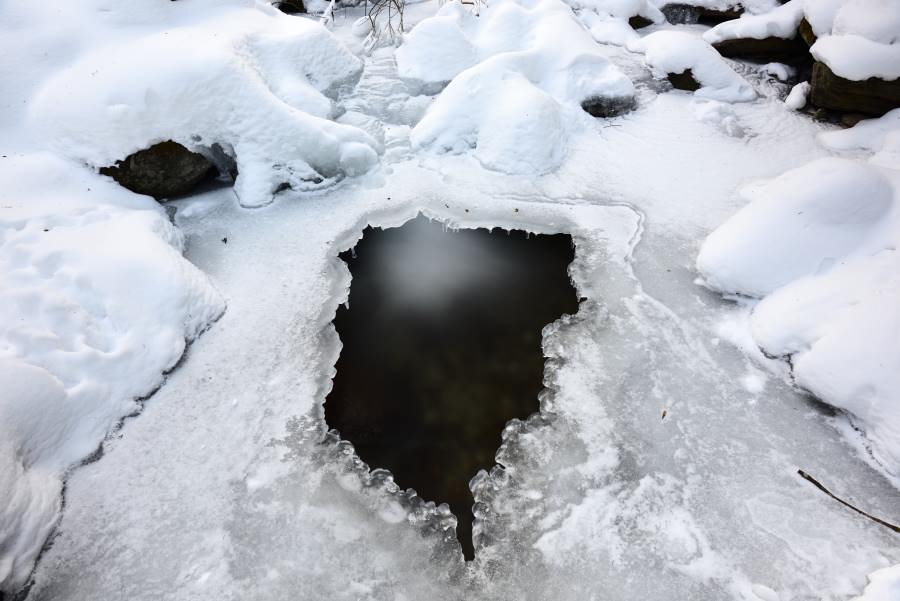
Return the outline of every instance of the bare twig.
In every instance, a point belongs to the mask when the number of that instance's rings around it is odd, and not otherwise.
[[[830,497],[847,507],[875,522],[890,529],[899,534],[900,534],[900,527],[885,521],[870,514],[856,507],[844,500],[831,493],[827,488],[814,478],[801,469],[798,469],[798,474]]]

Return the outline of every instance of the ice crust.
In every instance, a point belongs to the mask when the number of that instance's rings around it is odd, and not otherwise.
[[[496,2],[478,18],[514,32],[475,40],[492,54],[454,74],[454,82],[475,70],[488,82],[502,69],[509,86],[487,85],[452,113],[452,102],[422,94],[430,84],[399,77],[391,46],[365,56],[360,83],[326,87],[360,65],[342,50],[362,47],[351,30],[358,13],[335,19],[336,42],[322,28],[248,0],[6,3],[0,9],[0,65],[7,109],[0,111],[0,316],[0,590],[17,591],[59,515],[61,476],[66,475],[65,512],[33,575],[30,600],[111,599],[602,599],[787,600],[794,599],[892,599],[900,556],[893,533],[835,503],[796,475],[799,466],[874,515],[900,522],[897,473],[890,463],[896,406],[878,402],[835,414],[807,397],[794,382],[837,404],[866,378],[876,402],[897,372],[873,367],[896,360],[896,265],[885,245],[895,225],[898,136],[895,113],[838,133],[777,103],[778,85],[742,69],[760,93],[756,102],[733,103],[662,91],[634,53],[594,43],[563,4]],[[545,327],[546,385],[539,415],[507,425],[494,469],[474,475],[478,558],[466,566],[452,537],[453,518],[432,501],[398,489],[388,473],[360,463],[351,446],[324,431],[322,407],[341,345],[329,321],[347,296],[349,273],[336,256],[353,245],[367,224],[398,226],[421,210],[453,227],[501,227],[572,234],[577,244],[571,275],[583,300],[578,314]],[[248,212],[224,188],[175,202],[175,226],[155,201],[126,192],[81,163],[111,147],[136,143],[126,131],[75,144],[81,124],[56,121],[49,91],[95,60],[106,79],[116,57],[98,55],[101,45],[132,58],[131,38],[156,52],[187,29],[202,47],[195,58],[227,48],[207,63],[264,104],[245,114],[260,182],[272,183],[268,152],[300,169],[319,148],[269,147],[304,121],[359,136],[384,164],[316,194],[287,190],[269,206]],[[721,245],[718,264],[737,286],[751,282],[765,300],[730,299],[695,284],[698,241],[746,205],[733,219],[759,247]],[[614,121],[588,118],[575,103],[600,72],[637,95],[638,109]],[[769,248],[758,226],[795,254],[772,259],[796,278],[776,288],[757,271],[753,254]],[[414,145],[421,116],[439,109],[466,128],[441,131],[441,142],[462,152]],[[221,134],[239,122],[204,96],[198,122]],[[198,64],[180,56],[146,82],[174,81]],[[573,80],[551,77],[570,51],[589,68]],[[812,216],[782,216],[769,196],[781,190]],[[157,387],[192,338],[220,314],[152,398],[134,403]],[[424,22],[439,10],[435,2],[408,5],[408,23]],[[72,105],[95,101],[113,88],[79,86]],[[760,344],[796,351],[794,365],[764,356]],[[868,195],[858,212],[834,197],[844,189]],[[206,146],[213,138],[192,128],[176,139]],[[566,34],[554,38],[530,20],[537,14]],[[787,227],[808,227],[821,237],[791,240]],[[100,460],[65,471],[103,442]],[[147,134],[154,113],[142,112],[133,125]],[[547,110],[534,124],[522,116],[536,106]],[[759,190],[750,206],[738,189]],[[466,148],[476,135],[484,154]],[[702,27],[673,27],[699,37]],[[298,57],[304,38],[316,47]],[[816,251],[838,259],[815,262]]]

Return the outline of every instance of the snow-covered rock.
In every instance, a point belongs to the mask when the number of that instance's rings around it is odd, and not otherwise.
[[[624,45],[638,37],[633,26],[665,23],[665,17],[659,9],[648,0],[566,0],[594,39],[600,43],[619,45]]]
[[[726,64],[719,54],[705,41],[687,33],[676,31],[658,31],[627,45],[630,51],[643,53],[645,61],[657,75],[680,74],[690,70],[692,76],[701,87],[694,94],[703,98],[728,102],[746,102],[756,98],[756,94],[751,85]]]
[[[854,415],[872,442],[874,455],[890,473],[900,474],[900,406],[895,392],[900,389],[900,258],[896,250],[900,241],[900,171],[862,164],[851,160],[833,158],[816,161],[789,172],[765,184],[742,191],[750,203],[708,237],[696,261],[709,286],[724,292],[762,298],[754,310],[751,325],[755,342],[770,356],[791,356],[794,381],[823,400]]]
[[[44,133],[49,147],[64,155],[101,168],[158,142],[171,139],[193,150],[218,144],[234,153],[239,171],[234,190],[244,207],[269,204],[282,183],[299,190],[320,187],[347,175],[363,173],[378,162],[379,145],[360,129],[332,122],[333,106],[325,92],[359,75],[362,63],[319,23],[252,8],[236,7],[226,11],[212,11],[202,23],[134,31],[132,35],[99,44],[46,82],[37,93],[29,116]]]
[[[424,84],[434,84],[448,77],[453,77],[410,134],[413,148],[426,148],[441,152],[460,153],[470,151],[487,168],[507,173],[545,173],[553,170],[564,160],[568,138],[587,117],[581,105],[608,105],[611,111],[619,105],[631,105],[634,89],[631,81],[602,55],[599,48],[574,17],[569,7],[558,0],[495,1],[476,18],[457,2],[447,3],[436,16],[418,23],[397,52],[398,72],[405,77],[426,76]],[[437,71],[431,67],[444,60],[447,47],[457,48],[461,55]],[[432,46],[431,39],[442,41]]]

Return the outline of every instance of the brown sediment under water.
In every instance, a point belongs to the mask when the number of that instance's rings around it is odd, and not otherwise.
[[[343,345],[336,367],[334,385],[325,402],[325,421],[355,446],[358,456],[372,468],[388,468],[401,488],[414,488],[424,500],[447,503],[458,520],[457,535],[467,558],[472,558],[472,496],[467,483],[481,469],[491,469],[505,423],[514,418],[525,418],[539,409],[537,397],[542,388],[544,361],[541,344],[543,327],[567,313],[574,314],[579,305],[567,271],[575,253],[570,235],[536,235],[498,229],[453,230],[420,216],[398,228],[367,228],[355,248],[341,255],[352,275],[348,306],[338,308],[334,323]]]

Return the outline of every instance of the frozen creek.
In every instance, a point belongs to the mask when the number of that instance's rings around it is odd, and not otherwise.
[[[900,522],[900,492],[872,465],[848,421],[790,387],[782,372],[732,335],[747,311],[696,285],[694,263],[701,239],[738,208],[737,188],[826,154],[813,140],[820,127],[766,95],[752,103],[719,106],[678,92],[656,92],[628,53],[610,48],[610,57],[641,85],[638,110],[612,121],[598,120],[578,137],[560,170],[546,176],[505,176],[485,169],[471,157],[413,154],[407,132],[422,110],[392,73],[390,52],[376,51],[359,86],[342,99],[350,121],[384,137],[387,149],[380,171],[315,197],[283,196],[264,209],[240,209],[227,189],[178,202],[177,223],[189,238],[187,257],[211,277],[228,302],[227,313],[196,342],[163,387],[105,444],[101,459],[73,471],[67,482],[65,511],[57,535],[38,565],[29,599],[496,599],[701,600],[844,599],[860,593],[871,571],[900,561],[898,536],[838,505],[797,476],[800,467],[844,498],[889,521]],[[547,362],[541,416],[508,426],[497,460],[505,466],[475,480],[477,559],[466,565],[448,532],[453,518],[396,490],[381,474],[361,474],[348,447],[323,438],[322,405],[341,346],[329,322],[349,291],[349,272],[336,255],[354,245],[366,225],[397,226],[420,212],[458,228],[499,227],[573,235],[577,248],[571,274],[582,301],[578,315],[545,328],[543,344]],[[376,96],[391,111],[366,112]],[[338,19],[339,35],[350,25]]]

